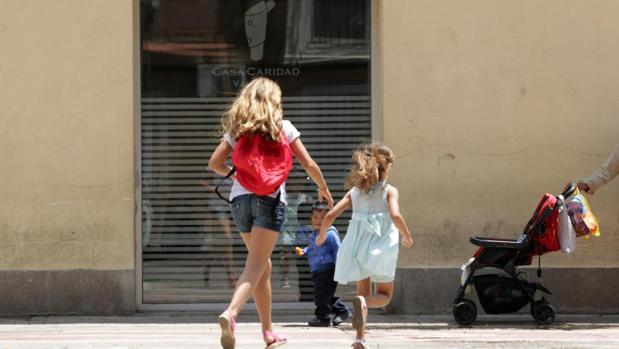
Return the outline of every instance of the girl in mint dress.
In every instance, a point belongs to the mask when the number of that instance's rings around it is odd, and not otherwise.
[[[390,303],[393,292],[393,283],[398,256],[400,235],[403,247],[410,248],[413,243],[411,234],[399,210],[397,189],[386,182],[394,160],[393,152],[385,145],[376,143],[361,146],[353,155],[354,164],[347,179],[347,185],[351,188],[343,198],[325,215],[317,241],[318,246],[324,244],[327,229],[340,214],[351,207],[353,211],[346,235],[338,252],[334,280],[341,283],[357,282],[357,295],[353,300],[354,311],[352,321],[353,326],[356,330],[356,338],[352,345],[354,349],[368,349],[364,336],[368,307],[375,308],[383,307]],[[372,293],[371,282],[376,283],[376,293]]]

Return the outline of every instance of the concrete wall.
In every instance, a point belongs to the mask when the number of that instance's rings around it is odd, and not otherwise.
[[[601,163],[619,140],[619,67],[619,22],[615,19],[619,9],[618,1],[578,1],[552,0],[544,1],[444,0],[384,0],[378,2],[379,22],[379,62],[381,94],[382,139],[394,149],[397,158],[391,180],[400,190],[402,208],[414,234],[415,248],[401,251],[399,277],[401,284],[394,303],[400,311],[415,312],[448,311],[458,283],[458,269],[476,250],[467,240],[471,235],[517,237],[544,192],[559,193],[566,182],[587,175]],[[610,268],[619,273],[619,184],[619,178],[590,198],[590,203],[601,223],[603,237],[579,241],[574,255],[567,256],[559,252],[544,256],[543,263],[563,276],[548,281],[551,289],[581,288],[590,289],[590,296],[575,303],[569,310],[619,311],[619,300],[605,283],[606,269]],[[582,273],[591,275],[593,284],[577,284]],[[439,289],[441,297],[432,303],[426,296]],[[427,289],[405,297],[403,289]],[[556,298],[566,311],[570,304]]]
[[[2,45],[0,71],[0,235],[0,279],[4,280],[0,293],[0,314],[46,313],[114,313],[131,312],[134,308],[134,158],[133,2],[129,0],[1,0],[0,5],[0,41]]]

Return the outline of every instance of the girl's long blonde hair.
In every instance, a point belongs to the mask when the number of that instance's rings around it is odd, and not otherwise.
[[[224,133],[229,132],[236,139],[243,135],[256,133],[261,134],[271,140],[279,141],[282,127],[282,122],[281,91],[277,83],[267,78],[259,77],[252,81],[243,88],[229,110],[225,112],[222,118],[222,128]]]
[[[367,191],[375,187],[380,180],[384,180],[386,176],[391,170],[394,160],[393,152],[385,145],[381,143],[372,143],[359,146],[353,153],[353,163],[346,181],[346,186],[349,188],[355,187],[365,191]]]

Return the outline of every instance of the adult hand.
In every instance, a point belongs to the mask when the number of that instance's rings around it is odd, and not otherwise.
[[[579,181],[577,185],[579,190],[586,192],[589,192],[590,188],[588,184],[587,184],[582,181]]]
[[[330,209],[333,208],[334,202],[334,201],[328,188],[329,187],[323,187],[325,188],[320,188],[318,189],[318,193],[319,201],[326,201]]]

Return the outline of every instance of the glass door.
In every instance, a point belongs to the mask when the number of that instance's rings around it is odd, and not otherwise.
[[[370,26],[370,0],[140,0],[141,42],[141,141],[142,299],[144,304],[185,303],[222,303],[228,301],[236,279],[243,268],[246,251],[230,217],[229,205],[217,197],[212,188],[221,179],[206,170],[208,159],[221,138],[219,126],[220,118],[240,88],[254,77],[265,76],[278,82],[283,92],[284,116],[300,130],[302,140],[323,171],[336,201],[345,193],[344,182],[353,147],[371,139]],[[286,185],[289,198],[285,224],[273,257],[273,302],[311,301],[312,287],[306,260],[293,254],[293,247],[305,243],[299,227],[310,224],[309,207],[316,198],[316,189],[297,162]],[[343,239],[349,215],[339,218],[336,225]],[[351,288],[340,288],[340,293],[350,292]]]

